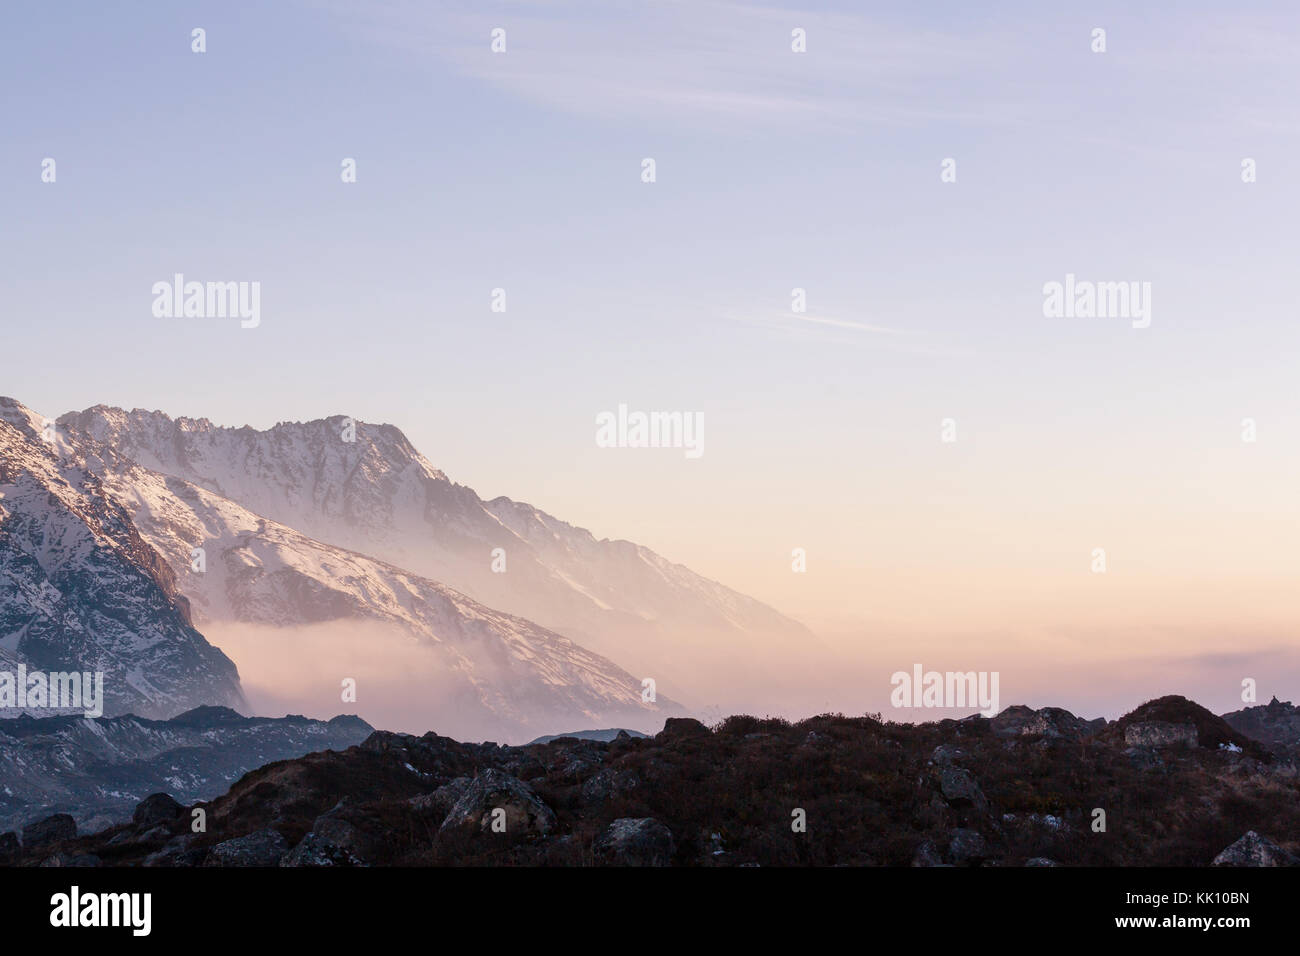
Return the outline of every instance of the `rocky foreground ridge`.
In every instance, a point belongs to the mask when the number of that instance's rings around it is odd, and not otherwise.
[[[998,715],[915,725],[827,714],[795,723],[737,715],[711,729],[692,719],[670,719],[654,738],[620,736],[608,742],[567,737],[520,747],[463,743],[431,733],[420,737],[376,731],[358,746],[272,763],[245,775],[223,796],[204,804],[183,805],[164,793],[151,796],[136,808],[133,821],[79,837],[72,818],[55,816],[0,838],[0,858],[17,865],[156,866],[489,865],[860,865],[927,866],[1174,865],[1300,865],[1300,780],[1293,755],[1297,739],[1279,739],[1295,709],[1276,702],[1233,715],[1238,725],[1256,728],[1258,740],[1182,696],[1148,702],[1115,722],[1085,721],[1061,709],[1012,707]],[[192,832],[196,809],[203,809],[207,832]]]

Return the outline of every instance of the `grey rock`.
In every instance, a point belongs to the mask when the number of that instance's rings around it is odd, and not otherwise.
[[[106,841],[106,846],[112,847],[135,842],[137,838],[137,834],[131,828],[127,828],[120,831]]]
[[[585,782],[582,787],[581,794],[583,802],[587,804],[600,804],[612,798],[635,790],[640,784],[639,778],[633,771],[617,771],[607,768],[600,771]]]
[[[1051,739],[1075,740],[1092,735],[1105,726],[1106,721],[1102,719],[1088,720],[1081,718],[1062,708],[1046,707],[1036,710],[1023,705],[1015,705],[1006,709],[991,719],[989,728],[998,737],[1039,736]]]
[[[201,848],[190,848],[194,838],[192,834],[181,834],[173,838],[159,850],[147,856],[143,862],[144,867],[190,867],[202,865],[206,857],[208,850]]]
[[[135,809],[132,819],[134,824],[142,829],[148,829],[159,824],[170,823],[183,815],[186,809],[167,793],[159,792],[146,797]]]
[[[495,810],[504,810],[505,834],[511,836],[546,835],[554,829],[557,821],[554,812],[536,796],[531,787],[511,775],[489,768],[473,778],[449,811],[440,828],[440,832],[460,830],[491,834]]]
[[[1126,726],[1124,736],[1126,745],[1130,747],[1147,747],[1156,748],[1179,747],[1196,747],[1198,743],[1198,733],[1195,725],[1188,723],[1176,723],[1161,721],[1143,721]]]
[[[358,866],[367,866],[366,857],[374,850],[372,841],[347,820],[327,815],[317,819],[311,832],[279,862],[281,867]]]
[[[1046,857],[1034,857],[1027,860],[1024,865],[1027,867],[1056,867],[1060,865],[1056,862]]]
[[[118,825],[121,821],[119,817],[101,813],[83,820],[78,829],[84,834],[95,834]]]
[[[470,786],[473,778],[469,777],[459,777],[429,793],[411,798],[408,802],[417,812],[435,814],[440,822],[445,819],[451,809]]]
[[[1254,831],[1249,831],[1238,840],[1215,857],[1211,865],[1218,867],[1255,867],[1300,866],[1300,858],[1288,852],[1269,839],[1260,835]]]
[[[235,839],[228,840],[211,847],[203,863],[206,867],[275,867],[289,850],[288,843],[279,832],[271,828],[266,828]]]
[[[661,822],[653,818],[618,818],[593,840],[592,851],[598,865],[640,867],[664,867],[670,865],[675,851],[675,843],[671,831]]]
[[[954,863],[969,864],[980,862],[989,856],[988,848],[984,837],[976,830],[958,828],[953,830],[950,835],[949,854]]]
[[[940,786],[943,797],[955,806],[969,805],[980,811],[986,810],[988,805],[987,800],[973,775],[968,770],[947,766],[940,775]]]

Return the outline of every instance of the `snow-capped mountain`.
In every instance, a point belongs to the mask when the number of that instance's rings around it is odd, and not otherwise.
[[[339,709],[342,678],[356,680],[357,707],[373,720],[475,736],[515,739],[577,720],[622,721],[653,728],[680,709],[670,699],[642,702],[640,681],[606,659],[530,621],[487,608],[444,585],[367,556],[319,542],[209,490],[143,467],[89,434],[60,423],[51,436],[63,464],[102,477],[103,494],[129,512],[142,537],[162,555],[194,612],[196,622],[218,645],[226,646],[220,634],[245,635],[249,625],[265,626],[229,652],[239,660],[249,685],[284,682],[286,665],[293,688],[275,701],[324,713]]]
[[[471,488],[453,483],[420,454],[395,426],[353,422],[340,416],[304,423],[282,423],[268,430],[218,427],[205,419],[173,418],[161,413],[98,406],[59,418],[60,431],[95,439],[149,470],[183,480],[318,541],[365,554],[466,593],[486,605],[536,621],[634,669],[640,677],[654,677],[663,692],[709,700],[717,684],[743,685],[747,674],[767,680],[799,666],[800,654],[816,641],[804,627],[771,608],[628,541],[602,539],[530,506],[504,497],[484,502]],[[505,574],[492,569],[504,553]]]
[[[43,437],[40,420],[16,403],[0,398],[0,669],[15,675],[19,666],[43,673],[103,673],[103,713],[166,717],[201,704],[245,706],[236,666],[192,626],[188,604],[178,588],[170,565],[139,533],[128,511],[106,494],[99,476],[62,459]],[[0,716],[13,717],[20,713],[47,714],[52,711],[37,702],[26,708],[9,701]]]

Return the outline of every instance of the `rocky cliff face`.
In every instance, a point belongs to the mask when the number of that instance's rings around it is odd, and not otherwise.
[[[140,534],[129,513],[108,495],[98,474],[63,460],[22,406],[0,404],[0,662],[7,671],[23,664],[29,671],[103,673],[103,713],[166,717],[200,704],[245,705],[235,665],[192,627],[190,609],[167,562]],[[8,705],[1,716],[53,713],[49,707]]]

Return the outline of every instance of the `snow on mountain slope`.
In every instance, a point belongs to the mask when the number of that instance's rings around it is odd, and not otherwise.
[[[0,398],[0,666],[12,673],[21,662],[32,672],[103,672],[104,713],[166,717],[201,704],[245,706],[235,665],[192,627],[188,604],[179,591],[169,565],[140,535],[127,512],[107,496],[97,475],[63,462],[42,438],[39,418],[10,400]],[[47,707],[22,708],[35,715],[51,713]],[[21,710],[10,705],[0,716],[15,717]]]
[[[763,682],[794,680],[815,637],[802,626],[769,607],[630,542],[600,539],[531,506],[502,497],[486,502],[433,467],[394,426],[355,422],[355,440],[348,441],[350,421],[340,416],[304,423],[282,423],[265,431],[218,427],[206,419],[171,418],[162,413],[98,406],[59,418],[59,428],[99,440],[151,470],[184,479],[317,540],[367,554],[455,588],[488,605],[534,620],[656,679],[662,692],[717,701],[718,686],[757,688]],[[495,548],[505,550],[507,573],[493,573]]]
[[[368,718],[401,719],[407,726],[514,740],[573,720],[622,721],[655,729],[680,709],[668,698],[643,704],[640,681],[605,658],[527,620],[490,609],[441,584],[361,554],[321,543],[197,485],[144,468],[88,435],[60,426],[58,438],[65,462],[102,476],[105,492],[131,512],[136,526],[172,568],[205,633],[239,660],[250,694],[261,682],[286,680],[285,665],[320,676],[307,679],[290,675],[289,706],[303,706],[302,686],[311,686],[312,710],[337,710],[344,676],[359,681],[357,705]],[[251,644],[232,624],[267,626]],[[227,647],[220,635],[235,634],[242,652]],[[283,652],[271,658],[267,642],[278,644]],[[375,711],[377,697],[388,709]]]

